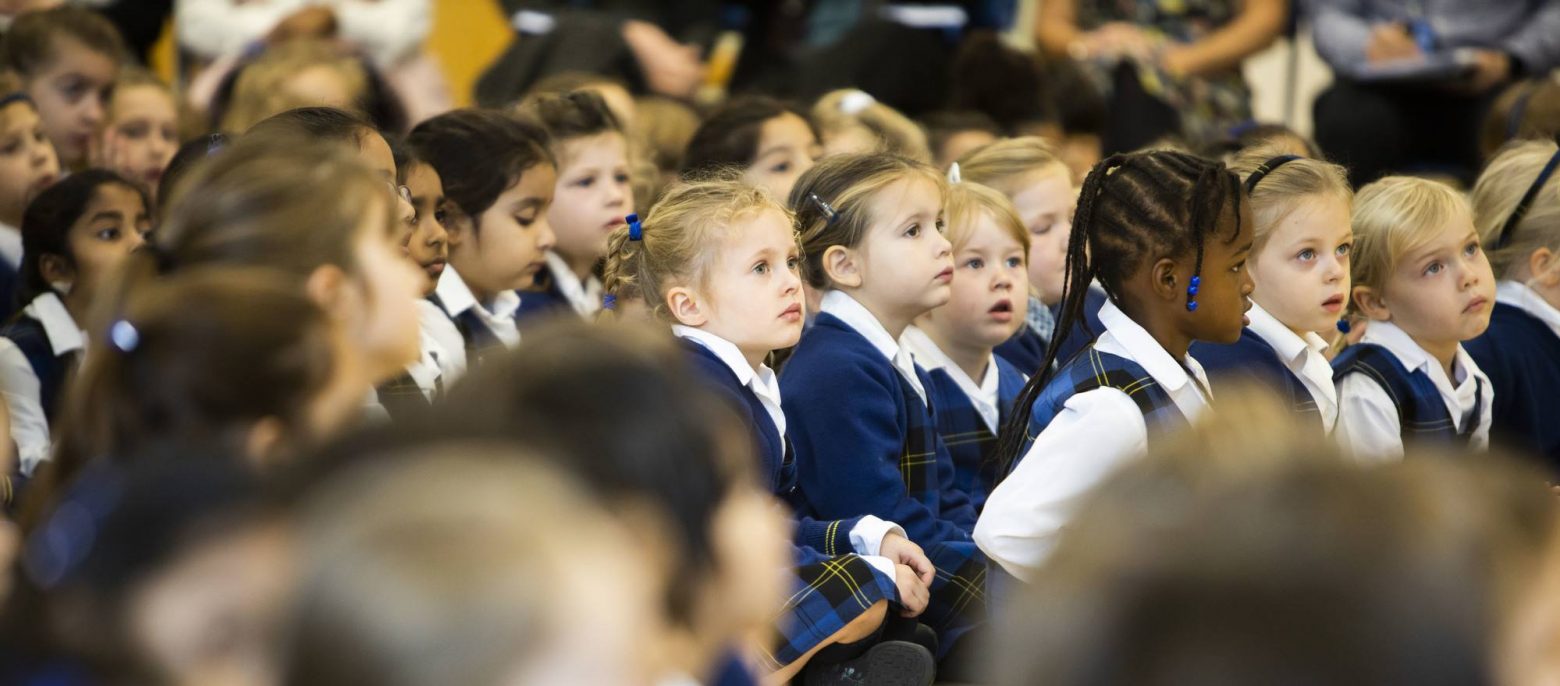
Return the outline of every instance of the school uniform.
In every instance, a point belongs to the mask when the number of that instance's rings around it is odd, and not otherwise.
[[[937,421],[937,430],[953,461],[955,487],[969,495],[973,508],[979,513],[995,480],[996,457],[994,453],[1002,427],[1010,418],[1013,405],[1027,380],[1017,368],[993,354],[988,356],[986,370],[978,383],[946,355],[926,333],[913,325],[902,334],[901,341],[911,352],[916,362],[932,380],[928,390]]]
[[[1102,286],[1092,281],[1085,293],[1083,312],[1084,318],[1074,324],[1061,341],[1056,361],[1056,365],[1063,365],[1070,361],[1081,351],[1092,343],[1106,329],[1099,313],[1109,298]],[[1053,313],[1059,313],[1059,307]]]
[[[1458,346],[1453,367],[1454,377],[1449,379],[1442,365],[1416,344],[1409,335],[1391,322],[1371,321],[1360,343],[1344,350],[1333,362],[1340,403],[1338,434],[1344,446],[1362,461],[1377,462],[1402,458],[1406,443],[1425,442],[1483,450],[1488,447],[1494,389],[1489,379],[1462,346]]]
[[[1331,434],[1337,422],[1338,404],[1331,363],[1326,356],[1327,342],[1314,332],[1298,335],[1255,303],[1247,313],[1250,322],[1236,343],[1227,345],[1201,342],[1192,345],[1190,352],[1205,369],[1216,393],[1226,387],[1246,383],[1263,384],[1278,393],[1302,422],[1316,426]]]
[[[780,641],[765,657],[775,669],[795,661],[882,600],[898,601],[894,562],[878,555],[882,540],[889,533],[906,534],[901,527],[870,515],[821,522],[810,517],[797,517],[793,553],[796,581],[780,615]],[[795,462],[784,433],[788,425],[781,407],[779,381],[767,365],[755,371],[733,343],[701,330],[675,324],[672,332],[683,340],[691,364],[706,384],[727,400],[752,430],[756,454],[760,458],[759,473],[770,491],[783,499],[795,496],[796,487]]]
[[[5,396],[11,424],[11,438],[16,448],[21,474],[29,477],[38,464],[50,457],[52,449],[50,427],[54,420],[68,379],[79,365],[87,341],[85,333],[77,324],[58,295],[47,291],[33,299],[17,318],[0,328],[0,392]]]
[[[0,222],[0,321],[7,321],[17,312],[21,305],[18,301],[21,284],[20,268],[23,252],[22,241],[19,229]]]
[[[1005,360],[1017,369],[1027,374],[1035,373],[1041,368],[1050,339],[1054,333],[1055,323],[1054,314],[1035,295],[1029,295],[1027,303],[1025,325],[1020,327],[1011,338],[996,347],[994,353]]]
[[[1150,438],[1182,428],[1207,409],[1210,401],[1205,372],[1189,354],[1182,363],[1174,358],[1143,328],[1112,303],[1106,302],[1099,313],[1104,329],[1098,340],[1057,371],[1031,407],[1026,442],[1014,467],[990,494],[973,536],[983,552],[1010,574],[1027,581],[1048,556],[1057,537],[1084,497],[1119,467],[1145,456]]]
[[[514,314],[519,304],[520,297],[512,291],[501,291],[488,303],[480,303],[455,269],[447,267],[442,274],[433,295],[427,297],[452,324],[459,338],[449,338],[447,328],[440,342],[445,349],[459,349],[465,351],[467,366],[478,365],[484,357],[518,346],[520,337]]]
[[[545,315],[571,312],[589,320],[602,308],[602,282],[592,274],[582,283],[561,256],[549,251],[545,256],[546,268],[537,275],[535,286],[517,292],[521,299],[515,318],[523,324],[536,321]]]
[[[799,488],[792,501],[802,514],[826,520],[870,514],[902,526],[910,539],[919,544],[938,570],[929,608],[919,620],[939,633],[941,653],[946,654],[961,635],[985,619],[985,561],[969,537],[977,516],[967,494],[955,487],[952,459],[936,432],[936,417],[928,403],[930,380],[904,349],[865,307],[845,293],[832,290],[825,295],[814,325],[803,335],[781,378],[788,438],[794,443]]]
[[[1560,423],[1557,419],[1552,389],[1560,388],[1560,311],[1524,284],[1512,281],[1498,283],[1496,304],[1487,333],[1463,345],[1470,356],[1487,375],[1496,392],[1492,408],[1491,441],[1540,457],[1555,474],[1560,475]]]
[[[427,332],[421,332],[421,352],[418,360],[404,369],[399,376],[377,387],[376,392],[377,403],[392,421],[406,421],[425,414],[442,395],[444,387],[439,359],[444,352],[437,342],[429,336]]]

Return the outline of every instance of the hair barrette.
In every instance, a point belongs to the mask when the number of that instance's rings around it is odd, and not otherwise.
[[[1300,156],[1289,154],[1274,157],[1262,163],[1249,175],[1244,184],[1246,192],[1250,194],[1261,180],[1284,164],[1301,158]]]
[[[816,205],[824,218],[826,225],[833,225],[839,218],[839,212],[815,193],[809,193],[808,200]]]
[[[625,217],[625,221],[628,226],[628,239],[631,241],[641,241],[643,236],[643,229],[638,214],[630,214]]]
[[[950,184],[958,184],[962,182],[962,175],[959,163],[955,162],[950,165],[947,176],[947,179]]]
[[[1347,335],[1351,332],[1352,326],[1347,319],[1341,319],[1336,322],[1336,328],[1339,333]]]
[[[111,347],[123,353],[133,352],[138,346],[140,342],[140,335],[136,328],[128,321],[122,319],[113,322],[108,331],[108,341]]]
[[[603,309],[611,311],[615,309],[617,301],[615,294],[607,294],[603,296],[602,305]]]
[[[848,116],[854,116],[859,114],[876,103],[875,98],[867,92],[860,90],[852,90],[841,97],[839,104],[839,111]]]

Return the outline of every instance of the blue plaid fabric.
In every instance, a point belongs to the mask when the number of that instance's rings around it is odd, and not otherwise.
[[[1325,426],[1314,398],[1302,380],[1293,373],[1279,358],[1275,349],[1260,336],[1247,327],[1236,343],[1227,345],[1198,342],[1191,347],[1189,354],[1205,367],[1217,399],[1222,384],[1243,381],[1255,381],[1272,389],[1288,400],[1293,411],[1300,415],[1301,421],[1320,427]]]
[[[1026,438],[1017,460],[1012,461],[1015,467],[1041,433],[1062,410],[1069,399],[1075,395],[1102,388],[1114,388],[1127,394],[1142,412],[1150,435],[1177,430],[1187,425],[1187,419],[1167,393],[1148,372],[1132,360],[1112,354],[1099,352],[1092,344],[1085,348],[1050,380],[1032,405]]]
[[[935,411],[938,432],[953,461],[955,486],[969,495],[973,507],[980,512],[995,481],[996,473],[995,449],[999,438],[985,424],[969,397],[946,370],[936,369],[926,372],[933,384],[926,389]],[[1004,425],[1010,416],[1015,399],[1025,384],[1025,377],[1015,366],[997,356],[995,360],[998,376],[998,428]]]
[[[781,633],[772,653],[764,656],[771,670],[792,663],[836,633],[880,601],[897,601],[897,590],[894,581],[881,574],[870,564],[856,554],[846,554],[795,567],[796,583],[775,622]]]
[[[10,339],[22,352],[39,381],[40,395],[39,401],[47,419],[52,425],[68,378],[78,366],[80,355],[79,351],[73,351],[57,356],[53,352],[53,345],[39,320],[23,315],[0,327],[0,337]]]
[[[1385,390],[1397,408],[1402,438],[1405,444],[1419,442],[1468,444],[1485,411],[1482,400],[1477,404],[1461,432],[1456,430],[1454,421],[1434,383],[1427,374],[1417,370],[1410,371],[1387,349],[1378,345],[1362,343],[1348,347],[1333,360],[1335,382],[1340,382],[1350,374],[1364,374]],[[1483,383],[1481,379],[1476,388],[1476,396],[1482,399]]]

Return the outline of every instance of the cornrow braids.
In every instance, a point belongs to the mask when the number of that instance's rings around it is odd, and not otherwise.
[[[994,459],[999,460],[999,473],[1003,478],[1017,461],[1026,441],[1031,407],[1052,377],[1063,338],[1079,324],[1091,338],[1097,333],[1090,330],[1083,310],[1089,285],[1097,279],[1112,301],[1120,304],[1125,282],[1157,256],[1193,254],[1195,276],[1200,277],[1207,235],[1215,233],[1227,205],[1235,208],[1236,231],[1227,241],[1240,234],[1240,200],[1243,193],[1239,178],[1222,163],[1179,151],[1151,151],[1114,155],[1096,164],[1084,180],[1069,240],[1061,309],[1056,327],[1040,369],[1036,369],[1015,402],[1015,411],[1002,432]]]

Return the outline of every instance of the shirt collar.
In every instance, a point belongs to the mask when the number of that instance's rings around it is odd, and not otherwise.
[[[438,343],[427,332],[421,332],[421,354],[420,359],[407,367],[407,371],[419,387],[426,392],[436,390],[441,373],[438,356],[442,352]]]
[[[577,278],[564,259],[553,251],[548,251],[544,258],[558,290],[577,312],[583,316],[590,316],[601,309],[601,297],[602,283],[593,275],[589,276],[583,283]]]
[[[893,360],[899,353],[900,345],[872,313],[846,292],[831,289],[823,296],[819,310],[839,319],[865,338],[888,359]]]
[[[1173,358],[1152,335],[1118,308],[1112,300],[1107,299],[1101,308],[1099,315],[1108,335],[1163,388],[1170,393],[1177,392],[1191,381],[1189,370],[1198,377],[1201,384],[1198,388],[1199,392],[1207,386],[1201,366],[1188,354],[1185,359],[1185,367]]]
[[[451,318],[455,317],[468,310],[475,308],[487,320],[503,320],[512,318],[519,305],[520,296],[513,291],[508,290],[502,291],[493,298],[491,310],[478,301],[474,294],[455,269],[447,267],[442,274],[434,292],[436,293]]]
[[[927,370],[940,369],[950,377],[976,408],[989,428],[995,433],[998,419],[998,397],[999,375],[994,355],[988,355],[987,365],[981,381],[977,384],[962,368],[952,361],[926,333],[915,326],[909,326],[901,338],[901,342],[913,355],[917,363]]]
[[[1422,371],[1426,373],[1446,397],[1455,397],[1457,389],[1472,382],[1476,377],[1483,377],[1483,373],[1463,347],[1458,345],[1453,364],[1453,371],[1457,378],[1449,379],[1441,365],[1426,352],[1402,329],[1387,321],[1370,321],[1361,342],[1379,345],[1391,352],[1409,371]]]
[[[1302,363],[1307,351],[1321,354],[1327,347],[1327,342],[1314,332],[1307,332],[1302,336],[1295,333],[1275,317],[1253,302],[1247,313],[1250,322],[1249,329],[1271,346],[1288,367],[1292,369]]]
[[[1522,310],[1547,325],[1556,335],[1560,337],[1560,309],[1555,308],[1530,287],[1522,283],[1514,281],[1500,281],[1497,287],[1497,301],[1508,304]]]
[[[757,370],[750,365],[737,345],[717,335],[698,329],[681,325],[672,325],[673,335],[695,342],[710,351],[734,373],[741,385],[750,389],[758,396],[780,435],[784,436],[787,428],[785,416],[783,412],[778,378],[770,367],[761,364]]]
[[[39,321],[52,346],[53,353],[57,357],[71,351],[84,350],[86,342],[84,333],[74,320],[57,294],[49,291],[36,297],[27,308],[29,314]]]

